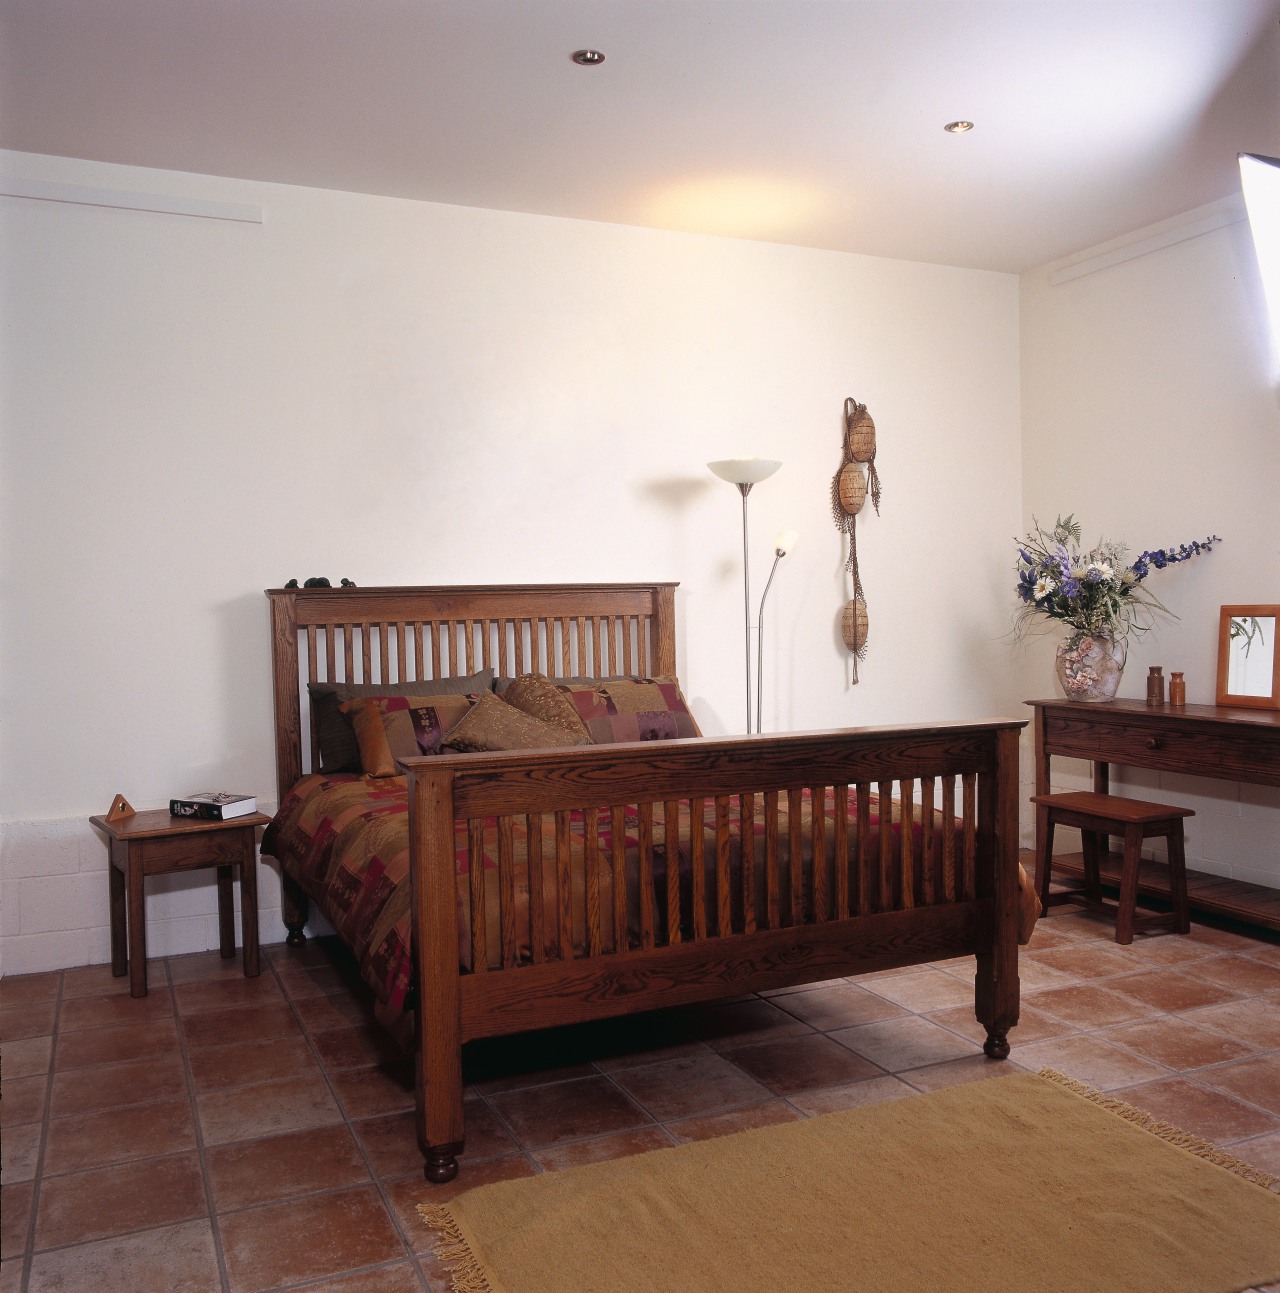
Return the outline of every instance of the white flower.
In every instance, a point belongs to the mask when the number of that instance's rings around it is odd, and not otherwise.
[[[1038,601],[1051,594],[1057,587],[1056,583],[1051,579],[1046,576],[1042,576],[1036,583],[1034,591],[1034,596]]]
[[[1090,562],[1086,577],[1092,578],[1099,582],[1112,579],[1114,575],[1114,568],[1106,561]]]

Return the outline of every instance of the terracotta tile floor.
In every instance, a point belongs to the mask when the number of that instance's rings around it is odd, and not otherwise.
[[[437,1189],[424,1184],[413,1131],[411,1067],[389,1046],[342,951],[324,939],[299,950],[265,948],[263,975],[250,981],[215,952],[151,962],[149,997],[136,1001],[104,965],[0,980],[0,1049],[3,1055],[0,1292],[96,1289],[250,1291],[304,1288],[320,1293],[401,1293],[448,1288],[414,1205],[472,1185],[590,1162],[914,1094],[1029,1067],[1053,1066],[1233,1150],[1239,1157],[1280,1175],[1280,938],[1195,925],[1190,936],[1144,936],[1129,949],[1116,948],[1105,923],[1058,909],[1021,956],[1024,1014],[1009,1063],[986,1061],[971,1004],[972,963],[964,960],[472,1047],[466,1056],[468,1145],[459,1182]]]

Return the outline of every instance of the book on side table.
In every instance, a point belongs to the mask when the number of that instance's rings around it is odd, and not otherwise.
[[[224,792],[195,792],[186,796],[173,798],[169,802],[169,811],[172,816],[197,818],[213,820],[226,820],[248,815],[256,812],[256,796]]]

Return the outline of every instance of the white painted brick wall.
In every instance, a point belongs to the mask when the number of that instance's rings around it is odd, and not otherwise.
[[[0,824],[0,974],[22,974],[110,961],[108,860],[106,843],[84,818]],[[173,955],[216,948],[219,944],[216,871],[208,869],[149,878],[146,884],[147,940],[149,957]],[[258,866],[259,932],[260,943],[282,942],[286,934],[281,917],[281,884],[271,860]],[[242,948],[239,881],[234,886],[237,951]],[[323,921],[315,921],[316,932],[331,932]]]
[[[0,824],[0,974],[21,974],[110,961],[107,846],[84,818]],[[1187,860],[1192,869],[1280,889],[1280,789],[1114,767],[1111,781],[1117,792],[1195,808],[1197,815],[1186,822]],[[215,872],[209,869],[151,878],[147,883],[147,935],[149,956],[178,955],[219,946]],[[282,942],[286,934],[281,917],[281,884],[272,861],[258,866],[260,942]],[[1034,772],[1029,740],[1024,741],[1020,765],[1022,846],[1034,846]],[[1091,789],[1090,767],[1085,761],[1054,758],[1053,791]],[[1055,852],[1079,850],[1078,832],[1061,829],[1055,833]],[[313,914],[307,930],[320,934],[333,932],[323,918]],[[238,881],[234,893],[238,949],[242,944]],[[1149,848],[1148,856],[1164,857],[1163,841]]]

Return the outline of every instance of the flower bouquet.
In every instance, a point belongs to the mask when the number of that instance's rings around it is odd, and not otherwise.
[[[1153,569],[1159,570],[1211,550],[1218,537],[1143,553],[1130,563],[1126,545],[1104,540],[1085,552],[1081,550],[1081,529],[1073,515],[1058,519],[1051,532],[1038,525],[1019,542],[1017,631],[1022,634],[1040,616],[1066,623],[1073,630],[1058,649],[1058,676],[1068,697],[1083,700],[1111,699],[1116,693],[1124,665],[1129,634],[1147,631],[1156,612],[1171,614],[1143,584]]]

